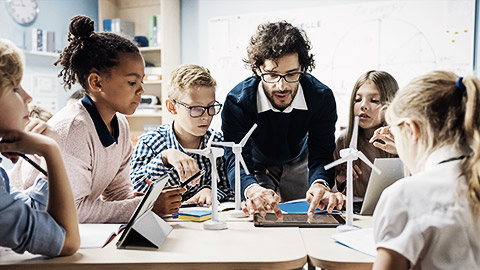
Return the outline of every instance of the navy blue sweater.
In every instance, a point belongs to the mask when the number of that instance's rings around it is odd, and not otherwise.
[[[297,158],[308,150],[309,186],[317,179],[324,179],[332,188],[334,184],[333,175],[335,171],[323,169],[325,165],[333,161],[333,154],[335,147],[335,124],[337,119],[335,99],[331,90],[311,75],[305,75],[300,82],[302,86],[308,110],[294,110],[289,113],[285,113],[269,111],[258,113],[257,108],[257,94],[259,79],[251,77],[241,82],[231,90],[227,96],[222,113],[222,126],[225,141],[238,143],[255,123],[259,125],[243,149],[242,155],[251,174],[247,175],[241,169],[241,192],[243,198],[245,188],[254,183],[258,183],[253,175],[253,164],[258,163],[268,165],[282,165]],[[234,155],[230,147],[225,147],[225,154],[228,179],[232,188],[235,189]]]

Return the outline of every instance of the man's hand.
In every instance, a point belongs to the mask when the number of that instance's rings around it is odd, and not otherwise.
[[[181,194],[187,190],[185,188],[177,187],[165,187],[160,195],[157,199],[153,208],[153,212],[160,216],[179,213],[178,212],[181,205],[182,198]]]
[[[195,173],[199,171],[198,165],[194,159],[188,155],[176,149],[169,149],[162,151],[161,155],[162,161],[165,165],[169,166],[170,165],[174,167],[177,171],[180,177],[180,181],[183,182],[188,178],[195,174]],[[200,179],[192,181],[189,185],[195,185],[199,183]]]
[[[200,206],[204,206],[204,204],[209,205],[211,205],[211,189],[209,188],[204,188],[198,192],[192,197],[186,201],[185,200],[185,204],[199,204]]]
[[[386,152],[393,154],[397,154],[394,137],[390,130],[390,126],[385,126],[387,127],[381,127],[376,130],[375,130],[374,134],[370,140],[368,141],[371,143],[376,147]],[[378,142],[377,140],[379,140],[383,142],[383,143]]]
[[[280,198],[273,190],[266,189],[258,185],[256,185],[249,188],[247,196],[249,199],[246,200],[246,202],[242,202],[242,206],[243,212],[247,215],[253,215],[257,210],[261,216],[265,216],[268,210],[273,210],[278,219],[279,218],[283,217],[282,212],[278,205]]]
[[[327,205],[327,212],[331,213],[335,207],[339,210],[341,210],[343,205],[345,201],[345,197],[342,193],[338,192],[334,193],[330,192],[327,187],[320,183],[314,183],[309,189],[306,194],[306,200],[310,205],[308,212],[308,216],[313,216],[316,208],[323,209],[325,208],[325,205]]]

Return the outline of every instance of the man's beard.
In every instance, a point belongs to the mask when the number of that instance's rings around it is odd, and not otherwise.
[[[264,89],[264,91],[268,99],[274,108],[281,111],[285,110],[288,106],[290,106],[294,99],[297,93],[298,88],[295,90],[288,90],[290,89],[284,90],[273,90],[271,93],[267,92],[268,91]],[[289,93],[291,97],[291,99],[290,103],[281,103],[279,104],[275,103],[274,95],[277,94],[286,94]]]

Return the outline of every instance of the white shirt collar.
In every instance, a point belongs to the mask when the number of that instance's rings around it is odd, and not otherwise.
[[[424,169],[432,168],[440,163],[449,159],[461,157],[463,155],[462,152],[457,149],[452,145],[446,145],[435,150],[430,154],[425,163]]]
[[[308,110],[303,91],[301,84],[298,85],[298,90],[296,96],[292,102],[285,110],[281,111],[273,107],[265,94],[262,81],[260,81],[257,91],[257,110],[259,114],[266,111],[271,110],[275,112],[290,113],[293,109],[304,110]]]

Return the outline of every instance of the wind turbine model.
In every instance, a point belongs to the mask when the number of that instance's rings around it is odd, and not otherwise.
[[[240,163],[244,169],[245,172],[248,176],[249,172],[242,155],[242,149],[245,145],[251,135],[257,127],[257,124],[254,124],[244,137],[239,143],[229,142],[215,142],[212,144],[225,146],[227,147],[231,147],[233,152],[235,156],[235,210],[228,212],[233,217],[247,217],[244,213],[241,208],[241,191],[240,168]]]
[[[207,143],[207,146],[203,149],[184,149],[186,152],[191,153],[198,154],[209,158],[211,165],[211,175],[212,189],[211,193],[212,209],[212,215],[211,220],[206,221],[203,223],[204,229],[211,230],[218,230],[227,229],[227,225],[226,222],[218,219],[218,209],[217,186],[218,177],[217,172],[216,159],[224,155],[224,148],[213,147],[211,146],[213,141],[214,136],[213,131]]]
[[[379,174],[381,174],[381,171],[371,163],[368,159],[362,152],[357,150],[358,126],[359,121],[359,117],[357,115],[354,119],[354,128],[351,139],[350,143],[349,148],[342,149],[339,154],[341,158],[325,166],[326,171],[327,170],[342,163],[347,162],[347,170],[346,174],[347,178],[347,208],[346,206],[347,213],[346,224],[338,226],[337,229],[338,231],[343,232],[352,230],[359,229],[359,227],[353,225],[353,161],[359,158]]]

